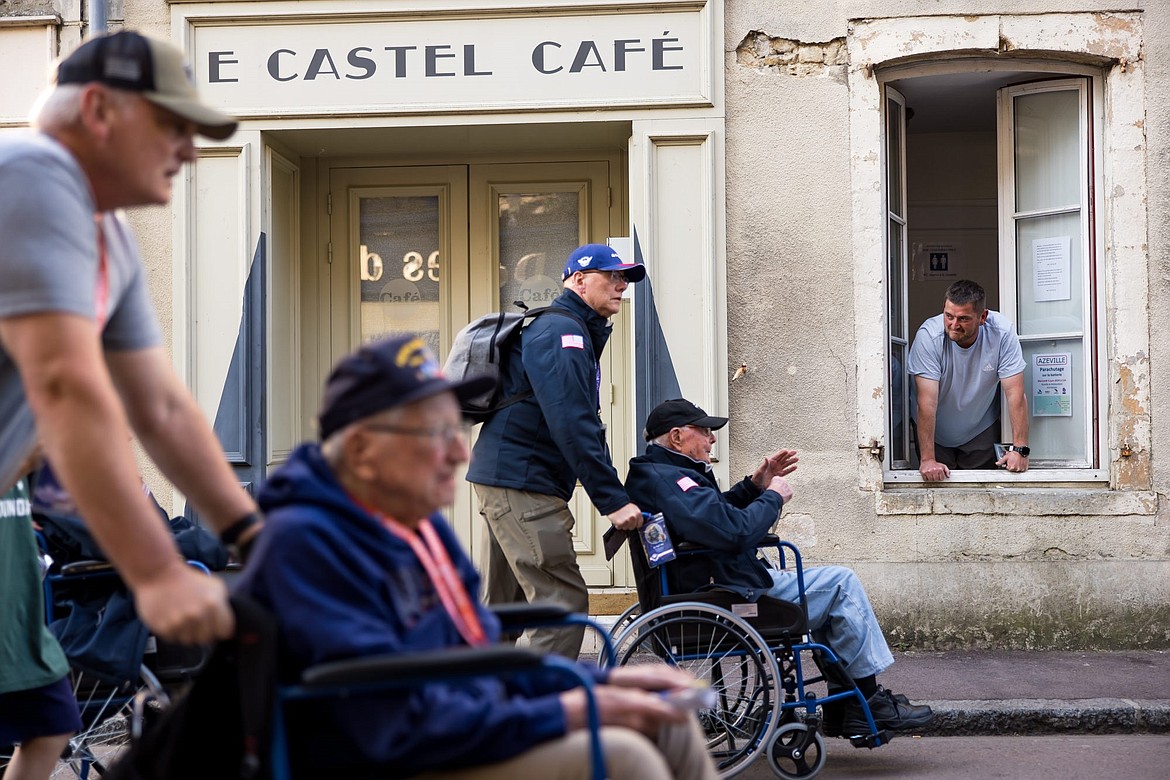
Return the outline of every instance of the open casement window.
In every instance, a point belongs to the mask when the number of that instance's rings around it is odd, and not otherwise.
[[[1014,483],[1105,479],[1101,467],[1101,373],[1099,356],[1098,227],[1094,183],[1099,175],[1098,111],[1093,78],[1048,73],[1002,72],[904,78],[886,84],[884,94],[888,355],[886,479],[890,482],[918,482],[911,376],[905,370],[907,353],[922,321],[941,312],[946,289],[957,279],[974,279],[987,289],[987,306],[1016,323],[1026,363],[1024,376],[1029,415],[1030,470],[1010,477]],[[991,482],[1009,478],[1003,471],[953,471],[950,482]],[[1012,441],[1006,401],[1001,394],[1001,441]]]

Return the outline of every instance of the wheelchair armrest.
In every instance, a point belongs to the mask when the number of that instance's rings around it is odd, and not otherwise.
[[[491,610],[500,621],[502,629],[523,628],[532,623],[563,620],[573,613],[562,605],[551,602],[540,602],[534,603],[516,602],[508,604],[492,605]]]
[[[777,534],[768,533],[762,538],[758,546],[775,546],[780,540]]]
[[[106,561],[96,560],[84,560],[68,563],[63,565],[60,570],[60,574],[65,577],[74,576],[78,576],[101,573],[113,572],[114,568],[112,564]]]
[[[324,663],[306,669],[302,675],[302,683],[307,687],[358,684],[368,682],[374,683],[397,679],[414,682],[421,678],[436,678],[446,676],[464,676],[470,674],[496,675],[506,672],[540,667],[544,660],[542,656],[528,649],[508,646],[482,648],[458,647],[436,651],[365,657]]]

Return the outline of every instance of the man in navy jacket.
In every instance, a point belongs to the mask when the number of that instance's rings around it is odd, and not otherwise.
[[[631,460],[626,485],[629,495],[648,512],[662,512],[674,545],[687,542],[711,549],[712,555],[686,555],[668,564],[668,585],[672,594],[694,592],[712,584],[735,591],[753,601],[765,595],[791,602],[800,601],[796,571],[771,569],[757,554],[758,545],[773,528],[784,505],[794,494],[785,477],[796,469],[796,451],[782,449],[765,459],[756,471],[727,492],[721,492],[711,472],[710,451],[716,439],[713,432],[725,426],[729,418],[711,416],[684,398],[662,402],[648,416],[643,437],[649,442],[645,454]],[[809,626],[815,637],[835,651],[867,700],[879,729],[899,730],[922,727],[932,716],[930,707],[913,705],[903,696],[896,696],[876,683],[876,676],[894,662],[861,582],[853,571],[840,565],[804,569]],[[860,705],[850,698],[846,706],[826,713],[825,728],[829,735],[869,733]]]
[[[260,490],[268,521],[236,586],[273,612],[279,625],[280,675],[286,681],[297,680],[305,668],[327,661],[497,642],[500,622],[476,599],[479,577],[439,509],[453,502],[458,469],[468,460],[468,444],[457,398],[484,392],[483,378],[450,384],[422,340],[408,335],[368,344],[340,361],[327,380],[319,421],[322,442],[300,445]],[[583,690],[555,679],[498,680],[488,668],[485,677],[459,682],[431,682],[407,693],[349,699],[295,713],[289,721],[297,766],[318,777],[367,777],[372,767],[382,779],[434,772],[446,779],[585,778],[590,770]],[[581,665],[594,679],[609,778],[712,780],[717,776],[695,718],[656,693],[693,684],[690,675],[662,664],[605,670]]]
[[[536,317],[523,331],[510,356],[503,379],[503,398],[525,397],[501,410],[483,424],[466,478],[473,484],[489,534],[481,568],[486,581],[487,604],[545,601],[556,602],[578,612],[588,612],[588,591],[575,557],[572,533],[575,520],[567,504],[579,479],[593,503],[617,529],[634,530],[643,524],[639,508],[631,501],[612,464],[599,409],[600,358],[610,334],[608,319],[620,311],[622,295],[629,284],[645,278],[645,266],[626,263],[608,245],[588,244],[573,251],[563,270],[564,292],[550,305],[555,311]],[[583,626],[528,631],[532,647],[576,659],[583,639]]]

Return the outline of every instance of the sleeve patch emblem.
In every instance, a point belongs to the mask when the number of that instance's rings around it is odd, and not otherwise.
[[[677,481],[678,486],[685,492],[692,488],[699,487],[698,483],[688,476],[684,476]]]
[[[584,338],[582,335],[574,334],[565,334],[561,336],[562,349],[566,349],[569,348],[584,349]]]

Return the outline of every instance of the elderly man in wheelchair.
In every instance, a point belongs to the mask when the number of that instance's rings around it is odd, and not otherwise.
[[[235,589],[271,610],[278,621],[282,679],[295,681],[307,667],[345,659],[426,652],[490,644],[499,638],[500,622],[477,598],[479,578],[439,510],[454,502],[457,470],[470,456],[458,400],[484,392],[484,379],[449,383],[421,338],[407,336],[372,342],[338,362],[326,383],[319,419],[322,442],[301,445],[263,487],[259,496],[267,524]],[[288,724],[297,767],[317,777],[535,778],[589,776],[591,749],[585,690],[550,676],[503,682],[487,664],[478,678],[428,681],[408,692],[319,704]],[[693,677],[666,665],[611,670],[576,664],[591,682],[608,777],[705,780],[717,777],[693,713],[661,694],[692,687]]]
[[[729,418],[711,416],[686,399],[675,399],[660,404],[648,416],[643,437],[649,442],[645,454],[631,460],[626,485],[631,499],[645,511],[663,514],[674,546],[698,545],[708,553],[682,556],[671,562],[666,575],[670,593],[692,593],[715,586],[735,592],[749,602],[764,595],[799,604],[800,584],[794,570],[770,568],[758,555],[757,548],[775,524],[783,505],[792,499],[793,490],[784,477],[796,469],[797,457],[793,450],[780,450],[766,459],[754,473],[725,493],[719,489],[711,473],[710,455],[715,436],[713,432],[725,426]],[[921,728],[932,719],[930,707],[915,704],[878,684],[876,677],[894,661],[860,580],[851,569],[835,565],[803,569],[808,627],[814,638],[831,648],[866,701],[878,730],[900,731]],[[824,731],[828,737],[867,734],[872,730],[859,700],[855,695],[825,704]],[[849,680],[828,678],[831,694]]]

